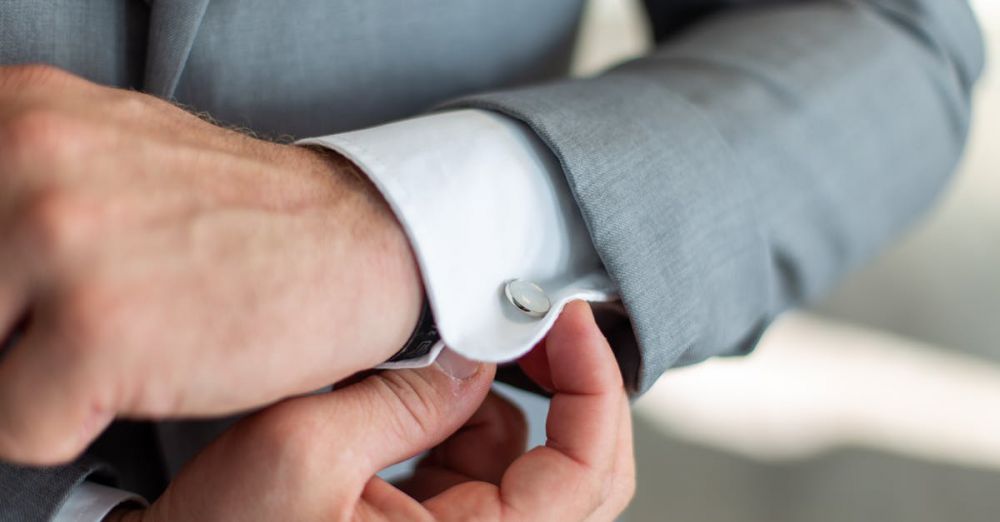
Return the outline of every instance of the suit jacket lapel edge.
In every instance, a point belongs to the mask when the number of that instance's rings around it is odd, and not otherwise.
[[[155,0],[150,2],[149,38],[144,81],[144,90],[149,93],[167,99],[172,98],[190,53],[210,0]]]

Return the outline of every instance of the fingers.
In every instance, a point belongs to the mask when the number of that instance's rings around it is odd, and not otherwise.
[[[553,387],[547,352],[545,345],[545,338],[532,349],[517,361],[522,371],[540,387],[547,392],[552,393]]]
[[[34,324],[0,362],[0,458],[19,463],[38,465],[52,465],[70,460],[80,453],[113,419],[113,410],[100,402],[98,391],[109,387],[99,385],[96,372],[89,371],[92,367],[73,357],[72,351],[54,349],[57,342],[49,330]]]
[[[462,474],[474,480],[480,480],[498,484],[509,465],[525,452],[528,432],[527,422],[522,411],[506,399],[495,393],[490,393],[476,412],[462,428],[443,443],[435,448],[422,465],[443,467]]]
[[[318,432],[327,443],[332,466],[338,462],[344,473],[353,474],[362,484],[378,471],[435,446],[460,427],[471,417],[487,393],[495,371],[495,366],[474,363],[446,350],[432,366],[416,370],[387,371],[369,377],[358,383],[331,393],[294,399],[273,407],[259,416],[259,423],[267,429],[279,429],[276,439],[315,439]],[[309,455],[311,461],[318,455]]]
[[[635,461],[631,415],[627,414],[620,417],[618,436],[618,445],[611,477],[611,490],[606,500],[588,519],[596,522],[616,519],[628,506],[635,494],[636,480]],[[623,408],[627,413],[630,411],[627,399],[623,397]]]
[[[55,290],[46,298],[39,297],[42,288],[57,286],[55,278],[43,284],[38,273],[49,267],[37,259],[21,257],[22,271],[17,284],[34,287],[30,305],[31,321],[0,359],[0,459],[31,465],[52,465],[70,461],[80,454],[113,419],[120,405],[112,393],[120,390],[130,374],[124,370],[125,357],[116,356],[104,348],[106,343],[95,341],[93,321],[83,319],[98,317],[108,311],[79,299],[55,299]],[[19,252],[33,251],[24,246]]]
[[[488,391],[496,368],[468,361],[450,351],[445,351],[434,365],[428,368],[412,371],[397,371],[381,373],[343,391],[342,402],[355,407],[341,409],[344,423],[354,423],[358,429],[352,434],[368,458],[367,471],[372,473],[417,454],[439,443],[456,430],[474,413]],[[367,419],[360,427],[356,419]]]
[[[511,464],[524,453],[527,441],[528,425],[523,413],[518,407],[496,393],[491,392],[470,419],[456,432],[445,441],[436,447],[422,460],[411,478],[397,485],[402,490],[417,500],[427,499],[457,484],[472,480],[481,481],[499,485],[504,473]]]
[[[577,301],[569,304],[560,319],[548,336],[546,347],[554,393],[546,426],[548,441],[546,445],[585,465],[602,470],[610,466],[615,447],[613,443],[618,424],[617,416],[620,411],[621,399],[625,394],[622,380],[616,360],[606,340],[596,325],[588,304]]]
[[[629,430],[624,436],[622,426],[629,414],[627,401],[617,363],[609,345],[595,324],[588,305],[580,301],[568,305],[548,336],[545,347],[554,394],[547,422],[548,441],[545,447],[536,448],[515,463],[503,478],[500,494],[506,510],[543,519],[580,520],[592,515],[606,503],[613,492],[615,462],[631,453],[630,447],[623,444],[623,438],[631,439]]]

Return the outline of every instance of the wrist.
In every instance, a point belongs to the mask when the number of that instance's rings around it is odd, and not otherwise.
[[[308,152],[332,181],[337,198],[332,206],[337,222],[345,224],[347,233],[339,236],[347,243],[339,246],[353,266],[345,267],[348,278],[347,285],[351,290],[349,298],[359,314],[358,324],[365,324],[367,318],[372,327],[365,335],[375,335],[365,343],[377,363],[383,362],[398,352],[409,339],[417,325],[424,302],[424,292],[419,270],[409,239],[389,205],[364,173],[349,160],[329,149],[314,147],[297,147]]]

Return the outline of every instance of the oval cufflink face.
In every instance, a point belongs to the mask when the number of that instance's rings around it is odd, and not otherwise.
[[[551,303],[548,297],[542,288],[534,283],[517,279],[514,279],[506,282],[504,288],[505,294],[509,302],[522,312],[532,317],[542,317],[551,309]]]

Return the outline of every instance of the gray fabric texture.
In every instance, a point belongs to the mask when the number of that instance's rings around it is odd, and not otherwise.
[[[100,83],[146,90],[265,135],[304,137],[354,129],[445,107],[480,107],[517,118],[536,131],[558,156],[605,265],[619,285],[630,320],[611,333],[628,384],[634,393],[647,389],[666,369],[712,356],[746,353],[780,311],[819,295],[900,232],[933,202],[961,154],[970,112],[970,90],[983,64],[983,49],[975,22],[964,0],[646,0],[658,45],[653,54],[589,79],[565,80],[583,0],[441,1],[423,4],[398,0],[3,0],[0,4],[0,63],[49,62]],[[39,471],[0,464],[0,520],[44,520],[93,468],[80,464]],[[134,473],[159,473],[136,461]],[[183,422],[169,431],[183,439]]]
[[[142,86],[146,50],[148,7],[141,2],[128,0],[1,0],[0,5],[0,64],[46,63],[59,66],[98,83],[138,89]]]
[[[148,62],[145,68],[144,91],[157,96],[168,98],[173,94],[185,65],[209,2],[205,0],[172,0],[151,3],[150,24],[151,30],[148,41]]]
[[[638,341],[638,373],[626,376],[635,391],[645,391],[666,369],[712,356],[748,353],[777,313],[820,295],[849,270],[868,258],[927,209],[947,180],[962,152],[970,115],[970,90],[983,65],[981,38],[967,5],[957,0],[881,0],[749,6],[719,12],[658,47],[652,55],[618,67],[597,78],[565,81],[468,97],[446,107],[477,107],[500,111],[528,123],[558,155],[605,266],[619,285]]]
[[[0,462],[0,522],[28,522],[48,520],[55,514],[68,492],[75,486],[92,475],[102,471],[103,466],[95,461],[84,459],[78,462],[63,466],[42,469],[22,467]]]

